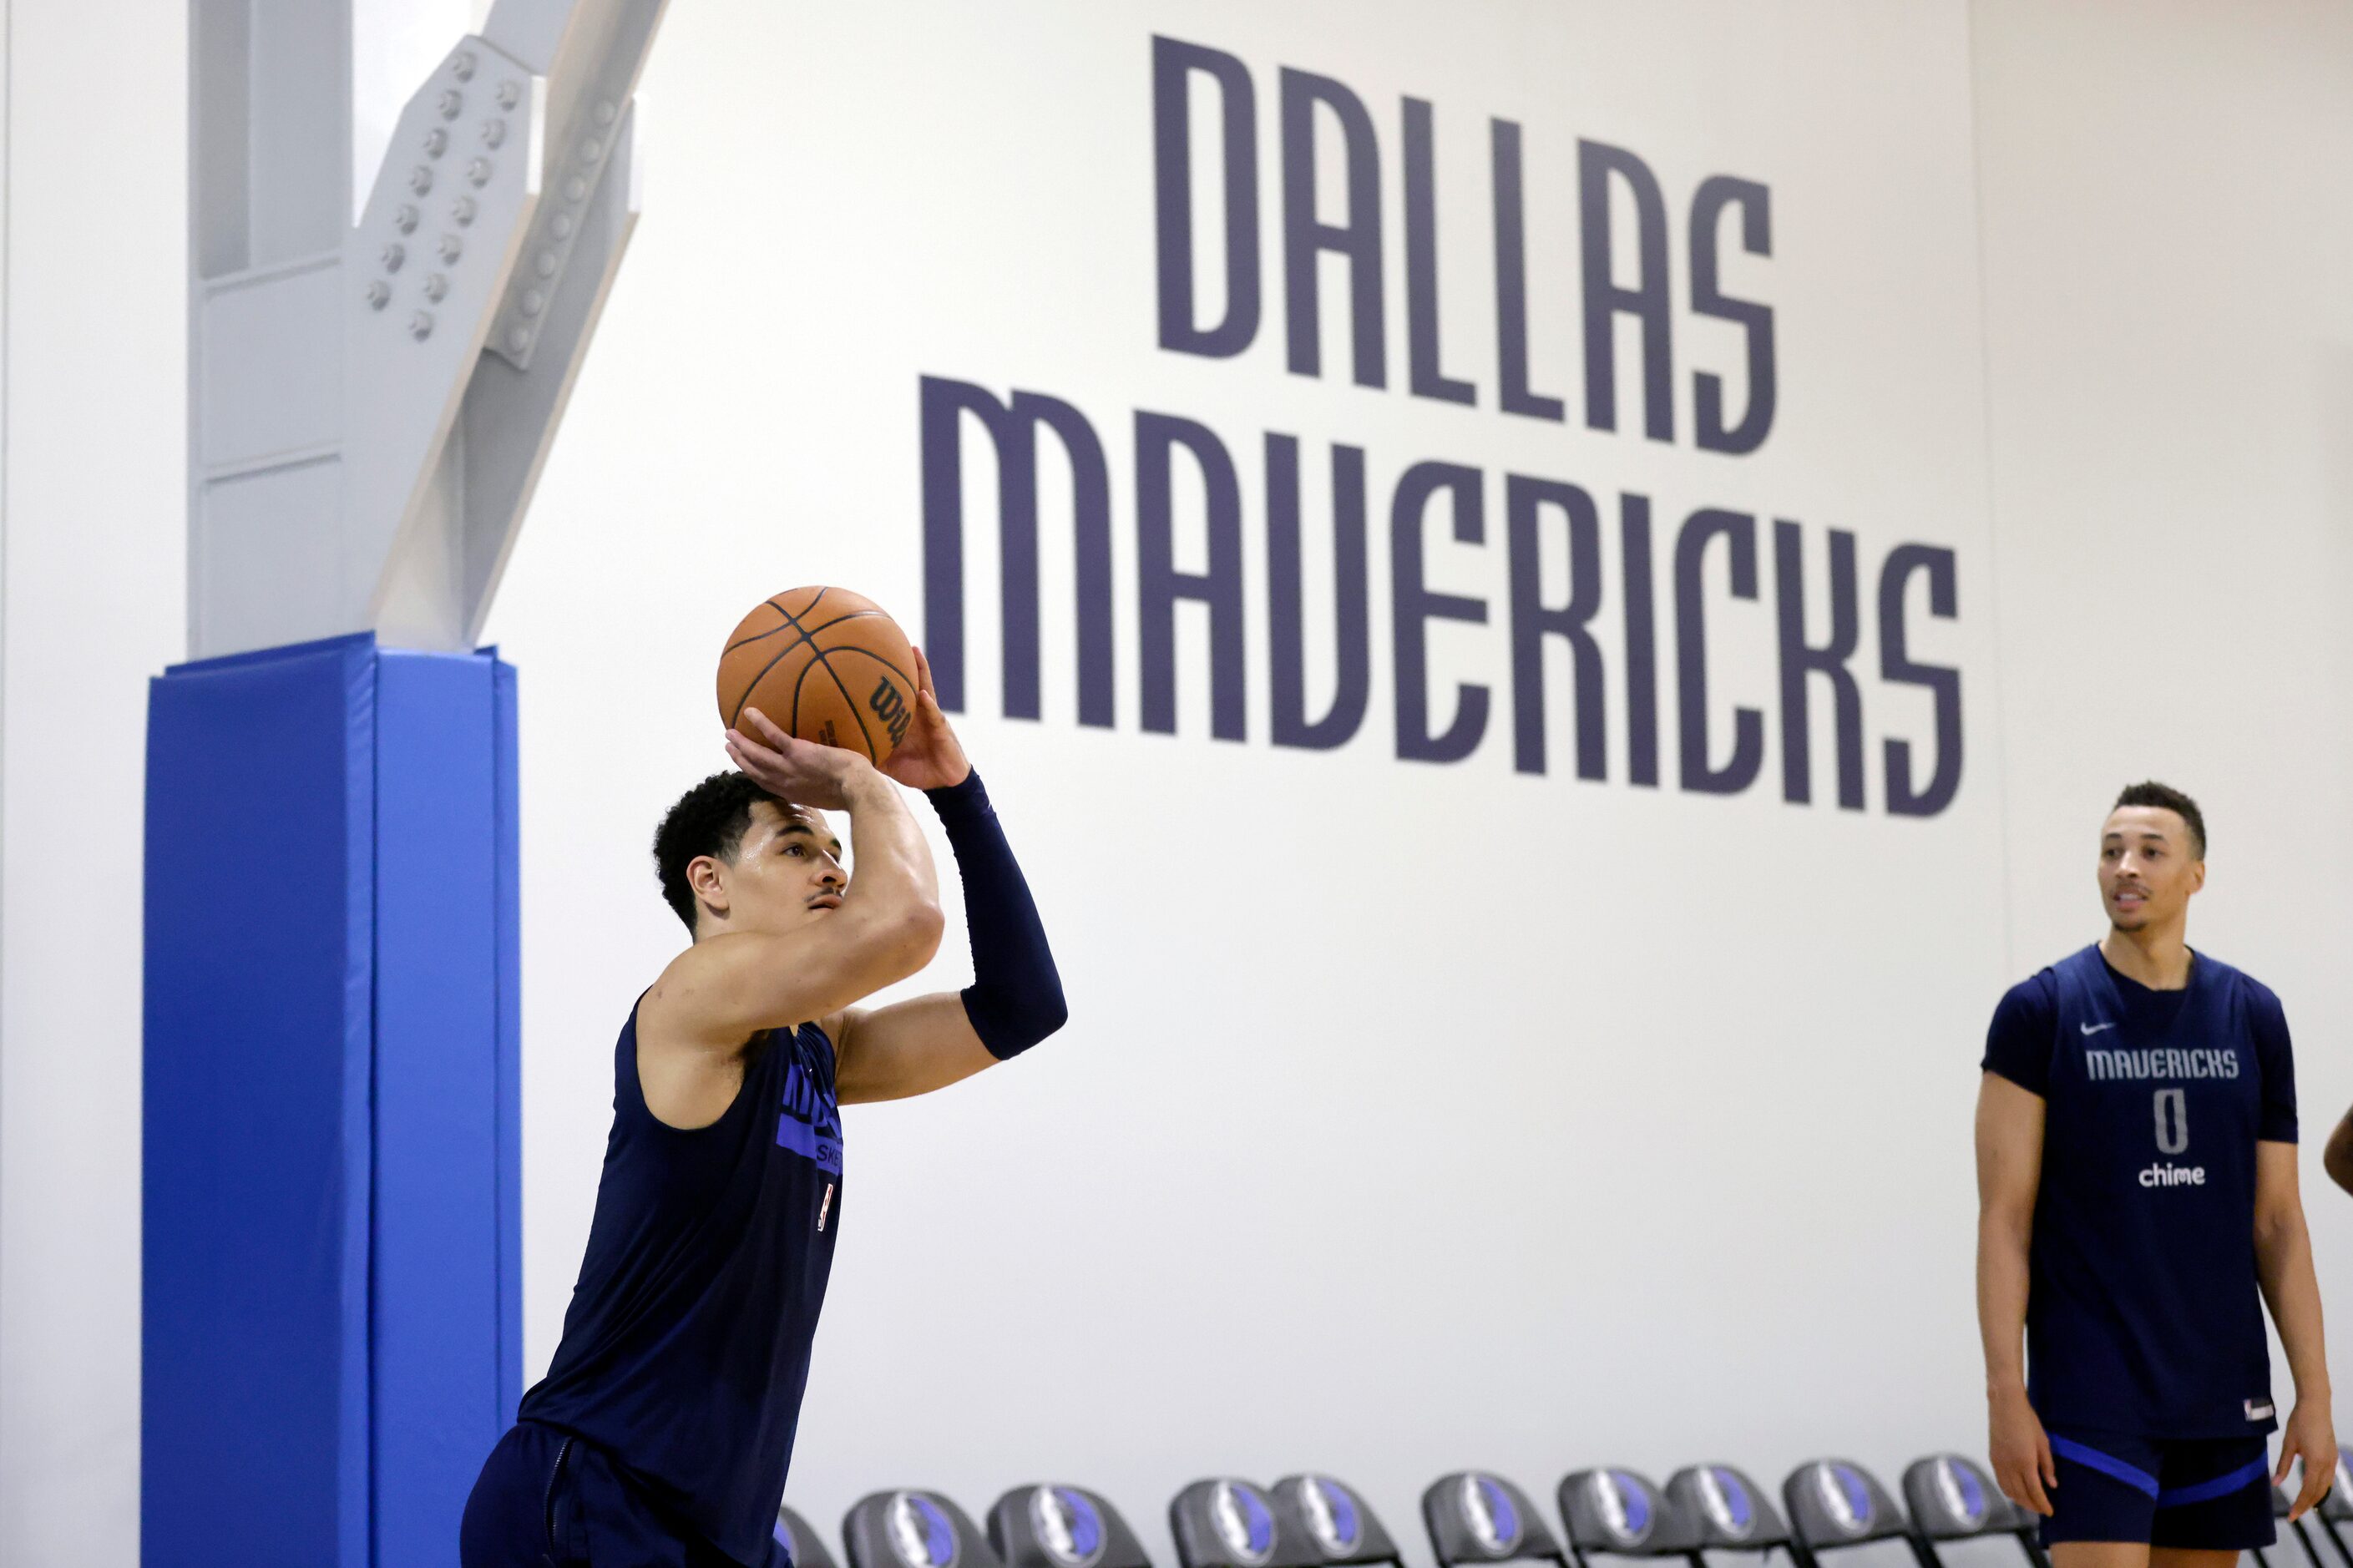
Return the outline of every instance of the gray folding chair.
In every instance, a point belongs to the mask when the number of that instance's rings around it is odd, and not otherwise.
[[[1699,1549],[1699,1528],[1671,1498],[1638,1471],[1609,1466],[1571,1472],[1556,1487],[1556,1501],[1564,1526],[1567,1552],[1577,1568],[1587,1568],[1591,1555],[1639,1557],[1687,1557]]]
[[[1315,1568],[1321,1560],[1313,1542],[1282,1518],[1262,1488],[1246,1480],[1227,1477],[1198,1480],[1180,1490],[1169,1504],[1169,1519],[1181,1568]]]
[[[939,1493],[921,1490],[895,1490],[872,1493],[855,1503],[844,1517],[842,1531],[849,1568],[1005,1568],[997,1552],[972,1521],[957,1505]]]
[[[1760,1565],[1777,1549],[1794,1557],[1793,1539],[1788,1527],[1767,1494],[1743,1471],[1725,1463],[1688,1466],[1668,1478],[1666,1494],[1694,1534],[1694,1545],[1687,1554],[1693,1568],[1707,1568],[1705,1554],[1710,1552],[1757,1552]]]
[[[1488,1472],[1465,1470],[1444,1477],[1426,1489],[1420,1501],[1423,1519],[1439,1568],[1535,1560],[1566,1564],[1567,1556],[1524,1492],[1510,1481]]]
[[[1860,1465],[1842,1459],[1820,1459],[1798,1466],[1783,1482],[1782,1496],[1792,1534],[1792,1552],[1801,1568],[1817,1568],[1820,1552],[1894,1539],[1915,1542],[1904,1513],[1879,1481]]]
[[[1401,1554],[1381,1521],[1356,1490],[1326,1474],[1306,1473],[1282,1477],[1273,1486],[1271,1498],[1279,1521],[1314,1547],[1318,1562],[1332,1568],[1356,1568],[1359,1565],[1402,1564]]]
[[[987,1538],[1007,1568],[1152,1568],[1148,1555],[1132,1529],[1108,1500],[1088,1489],[1069,1485],[1039,1484],[1008,1489],[989,1510]]]
[[[2036,1517],[2005,1499],[1982,1469],[1963,1456],[1947,1454],[1921,1458],[1907,1468],[1902,1479],[1902,1488],[1912,1523],[1915,1552],[1925,1568],[1942,1568],[1938,1542],[2007,1535],[2017,1541],[2034,1568],[2051,1568],[2041,1545]]]
[[[836,1568],[835,1561],[821,1538],[796,1510],[780,1504],[773,1536],[786,1550],[796,1568]]]

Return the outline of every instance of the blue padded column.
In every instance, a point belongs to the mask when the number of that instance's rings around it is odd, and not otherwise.
[[[514,673],[491,657],[384,653],[361,636],[177,667],[151,685],[147,837],[142,1558],[158,1566],[295,1563],[348,1568],[451,1561],[465,1491],[521,1393]]]
[[[511,945],[512,816],[512,674],[489,657],[383,651],[376,658],[375,1131],[372,1374],[376,1564],[452,1562],[462,1503],[491,1445],[511,1419],[521,1389],[508,1385],[521,1316],[501,1259],[517,1227],[507,1212],[516,1184],[505,1178],[514,1076],[505,1023],[515,988],[505,965]]]

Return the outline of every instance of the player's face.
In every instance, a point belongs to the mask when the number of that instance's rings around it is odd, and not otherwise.
[[[2103,826],[2098,879],[2107,914],[2116,930],[2130,931],[2161,926],[2183,918],[2189,898],[2203,885],[2204,867],[2195,857],[2186,823],[2176,812],[2158,806],[2119,806]]]
[[[725,930],[783,932],[828,917],[840,906],[849,880],[841,863],[842,847],[819,812],[799,807],[780,807],[764,800],[752,805],[752,820],[724,876],[729,903]]]

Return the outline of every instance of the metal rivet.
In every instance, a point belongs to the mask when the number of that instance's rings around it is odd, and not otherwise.
[[[420,310],[413,313],[408,324],[408,331],[413,337],[420,341],[429,336],[434,325],[434,318],[430,312]]]
[[[587,193],[587,184],[582,177],[575,175],[567,181],[564,191],[567,199],[575,202],[583,200]]]
[[[467,171],[467,179],[477,187],[487,184],[491,175],[493,166],[489,160],[477,158],[470,162]]]
[[[538,275],[543,279],[552,279],[557,271],[558,258],[553,250],[542,250],[535,258],[534,265]]]
[[[507,336],[507,342],[511,352],[519,353],[529,348],[532,339],[530,331],[524,327],[518,325],[511,329]]]
[[[470,80],[474,75],[477,68],[477,58],[470,51],[459,53],[454,58],[451,67],[453,76],[461,82]]]
[[[429,131],[424,142],[425,150],[430,157],[438,158],[446,151],[448,143],[447,133],[443,129],[437,127]]]
[[[453,204],[450,210],[452,220],[460,226],[470,226],[477,212],[476,204],[471,197],[460,195]]]
[[[403,204],[396,210],[394,220],[395,226],[402,234],[412,233],[417,225],[419,216],[417,208],[413,205]]]
[[[545,301],[543,294],[538,289],[529,289],[522,294],[518,306],[525,316],[535,316],[543,309]]]
[[[454,120],[463,111],[463,95],[455,89],[445,89],[439,96],[438,102],[438,110],[444,120]]]
[[[387,272],[397,272],[405,259],[405,247],[396,241],[384,246],[380,253],[380,262]]]
[[[409,187],[416,194],[421,195],[429,192],[433,183],[433,174],[431,169],[425,165],[417,165],[412,171],[409,180]]]
[[[440,258],[446,263],[455,263],[462,253],[462,245],[459,236],[445,233],[440,238],[438,250]]]
[[[614,123],[617,117],[617,106],[610,100],[604,100],[596,104],[594,112],[594,117],[596,124],[608,127]]]
[[[493,119],[484,122],[480,131],[481,139],[485,145],[495,149],[502,144],[507,131],[503,120]]]
[[[574,229],[574,220],[569,214],[558,213],[553,219],[550,226],[553,236],[559,240],[568,237]]]
[[[364,298],[371,309],[383,310],[390,297],[390,288],[381,279],[370,280],[364,291]]]
[[[602,157],[605,150],[602,141],[592,137],[583,147],[583,160],[592,164]]]
[[[497,101],[501,108],[511,110],[516,107],[522,100],[522,88],[520,83],[510,79],[501,83],[496,93]]]
[[[428,300],[438,302],[444,298],[448,289],[448,280],[445,275],[437,272],[428,275],[424,282],[422,291]]]

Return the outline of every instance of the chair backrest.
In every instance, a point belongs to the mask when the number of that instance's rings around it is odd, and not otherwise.
[[[1947,1454],[1920,1458],[1905,1469],[1902,1479],[1902,1493],[1915,1530],[1931,1542],[2020,1532],[2032,1521],[2003,1496],[1981,1468],[1961,1455]]]
[[[1686,1554],[1701,1545],[1696,1526],[1686,1521],[1681,1509],[1647,1478],[1629,1468],[1611,1467],[1576,1471],[1564,1478],[1556,1489],[1556,1500],[1570,1545],[1580,1552],[1641,1556]]]
[[[1086,1489],[1065,1485],[1039,1484],[1008,1489],[989,1510],[987,1537],[1007,1568],[1151,1568],[1150,1559],[1132,1529],[1107,1500]]]
[[[1005,1568],[992,1545],[958,1505],[935,1491],[895,1490],[871,1493],[855,1503],[844,1517],[842,1531],[849,1568]]]
[[[2331,1489],[2316,1506],[2316,1510],[2325,1521],[2342,1523],[2353,1520],[2353,1449],[2340,1447]]]
[[[1791,1531],[1769,1498],[1744,1471],[1725,1464],[1705,1464],[1687,1467],[1670,1476],[1665,1491],[1697,1534],[1700,1550],[1762,1551],[1788,1545]]]
[[[1313,1568],[1321,1561],[1313,1543],[1283,1520],[1262,1488],[1245,1480],[1225,1476],[1196,1481],[1179,1491],[1169,1505],[1170,1526],[1182,1568]]]
[[[1524,1492],[1510,1481],[1485,1471],[1462,1471],[1443,1477],[1424,1491],[1420,1508],[1439,1568],[1451,1568],[1459,1563],[1488,1563],[1525,1560],[1564,1561],[1563,1551]]]
[[[796,1568],[836,1568],[835,1562],[820,1535],[810,1527],[806,1519],[788,1507],[780,1504],[774,1531],[775,1539],[785,1547]]]
[[[1800,1465],[1783,1481],[1782,1494],[1788,1522],[1798,1543],[1810,1550],[1831,1549],[1908,1534],[1908,1523],[1903,1512],[1878,1480],[1861,1466],[1845,1459],[1821,1459]]]
[[[1402,1562],[1394,1541],[1372,1510],[1354,1489],[1325,1474],[1305,1473],[1283,1477],[1273,1485],[1272,1500],[1278,1518],[1314,1547],[1320,1562],[1326,1564],[1368,1564]]]

